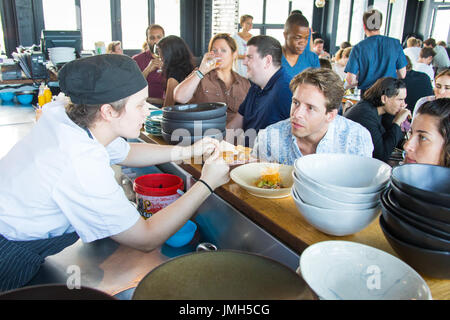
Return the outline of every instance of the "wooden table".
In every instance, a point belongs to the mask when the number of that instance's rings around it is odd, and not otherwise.
[[[293,200],[290,196],[282,199],[267,199],[253,196],[240,187],[231,180],[229,183],[215,190],[215,193],[232,205],[242,213],[280,240],[293,250],[299,254],[307,247],[318,242],[330,240],[339,240],[350,241],[365,244],[379,249],[398,257],[385,238],[379,225],[378,218],[367,227],[358,233],[348,236],[338,237],[327,235],[319,231],[309,224],[299,213]],[[450,280],[435,279],[423,276],[429,287],[432,293],[433,299],[440,300],[450,300]],[[201,169],[201,165],[184,163],[179,165],[196,179],[200,177]],[[141,132],[141,139],[147,143],[168,144],[161,138],[157,137]]]

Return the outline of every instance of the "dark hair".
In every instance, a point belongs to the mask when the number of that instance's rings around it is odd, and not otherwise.
[[[332,68],[332,66],[330,60],[325,58],[319,58],[320,67],[323,68],[333,69]]]
[[[407,61],[406,70],[406,71],[410,71],[412,70],[412,66],[411,59],[410,60],[409,56],[405,55]]]
[[[424,42],[423,40],[423,44],[427,46],[432,46],[430,47],[434,48],[436,47],[436,43],[435,39],[431,38],[426,39]]]
[[[368,90],[364,92],[363,97],[364,100],[368,101],[376,107],[383,105],[381,98],[384,95],[390,98],[398,95],[400,89],[406,89],[406,84],[401,80],[395,78],[389,77],[384,77],[377,80]]]
[[[300,10],[292,10],[290,14],[290,15],[294,14],[298,14],[303,15],[302,11]]]
[[[76,124],[82,128],[87,128],[91,126],[98,118],[100,109],[104,104],[93,105],[83,104],[76,104],[70,103],[65,107],[66,113],[71,120]],[[129,97],[110,103],[113,109],[121,114],[125,109],[126,104],[128,101]]]
[[[288,32],[293,25],[299,26],[301,27],[305,27],[309,28],[309,23],[307,19],[302,14],[294,13],[295,14],[291,14],[287,19],[284,26],[284,31],[287,32]]]
[[[253,21],[253,16],[252,16],[248,14],[244,14],[246,15],[242,15],[240,18],[240,23],[241,25],[248,19],[252,19]]]
[[[349,58],[352,48],[353,47],[347,47],[344,49],[339,49],[335,56],[336,60],[337,61],[343,58]]]
[[[425,103],[418,109],[417,114],[426,114],[437,118],[438,122],[438,130],[444,139],[444,146],[441,154],[440,161],[440,165],[447,167],[450,167],[450,98],[443,98],[430,101]]]
[[[319,44],[324,44],[324,40],[320,38],[316,38],[318,39],[315,39],[313,43],[314,45]]]
[[[344,49],[348,47],[351,47],[351,43],[347,41],[345,41],[340,44],[340,49]]]
[[[282,52],[282,48],[280,42],[274,38],[270,36],[264,35],[260,35],[252,37],[248,42],[246,46],[255,46],[260,57],[263,58],[268,55],[272,55],[272,62],[275,67],[281,66]]]
[[[373,31],[380,30],[382,23],[383,16],[381,12],[378,10],[373,8],[368,10],[363,14],[363,23],[367,30],[369,31]]]
[[[420,50],[419,57],[422,58],[434,57],[436,54],[436,53],[433,48],[427,47],[425,47]]]
[[[152,29],[161,29],[164,37],[165,33],[165,31],[163,27],[161,25],[157,24],[151,24],[153,25],[149,25],[146,30],[146,39],[147,39],[149,31]]]
[[[163,59],[163,65],[162,69],[164,78],[168,79],[172,78],[176,79],[179,83],[183,81],[192,71],[194,68],[194,63],[193,56],[188,46],[184,40],[177,36],[171,35],[161,39],[158,43],[158,47],[160,51],[161,58]]]
[[[327,100],[326,108],[326,112],[330,112],[340,107],[345,91],[342,80],[335,72],[330,69],[322,68],[308,68],[293,78],[290,83],[290,88],[293,94],[297,87],[301,84],[310,84],[318,88],[323,94]]]

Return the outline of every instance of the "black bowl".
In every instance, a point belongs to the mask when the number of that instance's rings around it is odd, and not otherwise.
[[[205,137],[210,137],[216,139],[220,141],[223,140],[226,134],[225,132],[226,131],[208,135],[197,136],[185,135],[186,136],[171,134],[166,133],[163,131],[161,131],[162,136],[165,141],[170,144],[173,145],[188,146]]]
[[[201,104],[196,104],[180,105],[170,106],[162,108],[163,112],[163,116],[167,119],[178,120],[204,120],[217,118],[226,115],[227,107],[226,103],[199,103]]]
[[[450,240],[450,224],[438,221],[424,217],[419,214],[401,207],[398,202],[393,193],[392,189],[390,189],[385,196],[384,200],[391,208],[396,214],[402,218],[404,217],[407,222],[420,229],[431,234],[441,237],[445,239]]]
[[[392,191],[394,195],[400,206],[411,211],[413,211],[429,219],[446,223],[450,223],[450,208],[447,208],[429,203],[428,203],[406,193],[400,189],[391,181]]]
[[[188,130],[191,135],[194,135],[198,133],[202,135],[208,130],[212,129],[216,129],[221,132],[225,131],[226,127],[226,115],[219,118],[207,120],[190,120],[182,121],[174,120],[163,118],[163,121],[161,123],[161,127],[164,132],[170,134],[179,129],[184,129]]]
[[[406,164],[392,168],[391,179],[396,185],[399,188],[406,193],[429,203],[450,208],[450,168],[440,166],[424,164]]]
[[[394,234],[384,220],[383,216],[380,216],[380,221],[379,219],[380,226],[387,240],[393,249],[399,256],[404,261],[422,275],[440,279],[450,279],[450,252],[431,250],[421,248],[400,240]]]
[[[381,204],[382,214],[386,223],[389,227],[392,232],[397,238],[401,240],[420,247],[426,249],[444,251],[450,251],[450,240],[443,239],[420,230],[408,223],[397,215],[394,211],[389,208],[384,199],[384,193],[381,199]]]

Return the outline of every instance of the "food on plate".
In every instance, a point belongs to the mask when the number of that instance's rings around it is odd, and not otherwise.
[[[241,146],[242,145],[235,146],[223,140],[220,145],[221,156],[223,157],[224,161],[228,164],[242,164],[247,162],[256,161],[251,155],[252,149],[247,147]]]
[[[283,188],[282,183],[281,185],[281,180],[278,166],[270,166],[272,167],[267,167],[262,170],[260,179],[257,180],[255,184],[257,187],[267,189],[278,189]]]

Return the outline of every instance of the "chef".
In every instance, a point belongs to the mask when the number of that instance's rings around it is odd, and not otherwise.
[[[135,62],[129,56],[105,54],[68,62],[59,73],[60,88],[70,99],[70,103],[52,102],[28,135],[16,144],[7,155],[0,160],[0,292],[25,286],[37,272],[47,256],[55,254],[74,243],[80,238],[84,243],[110,237],[119,243],[147,252],[157,248],[186,223],[200,205],[216,188],[229,180],[229,168],[218,155],[218,141],[206,138],[189,147],[167,146],[139,143],[129,143],[123,138],[137,138],[149,111],[146,101],[148,94],[147,83]],[[144,167],[171,161],[177,161],[204,155],[210,156],[204,164],[200,179],[182,197],[147,220],[142,219],[135,207],[128,201],[122,189],[115,180],[110,164],[117,164],[132,167]]]

